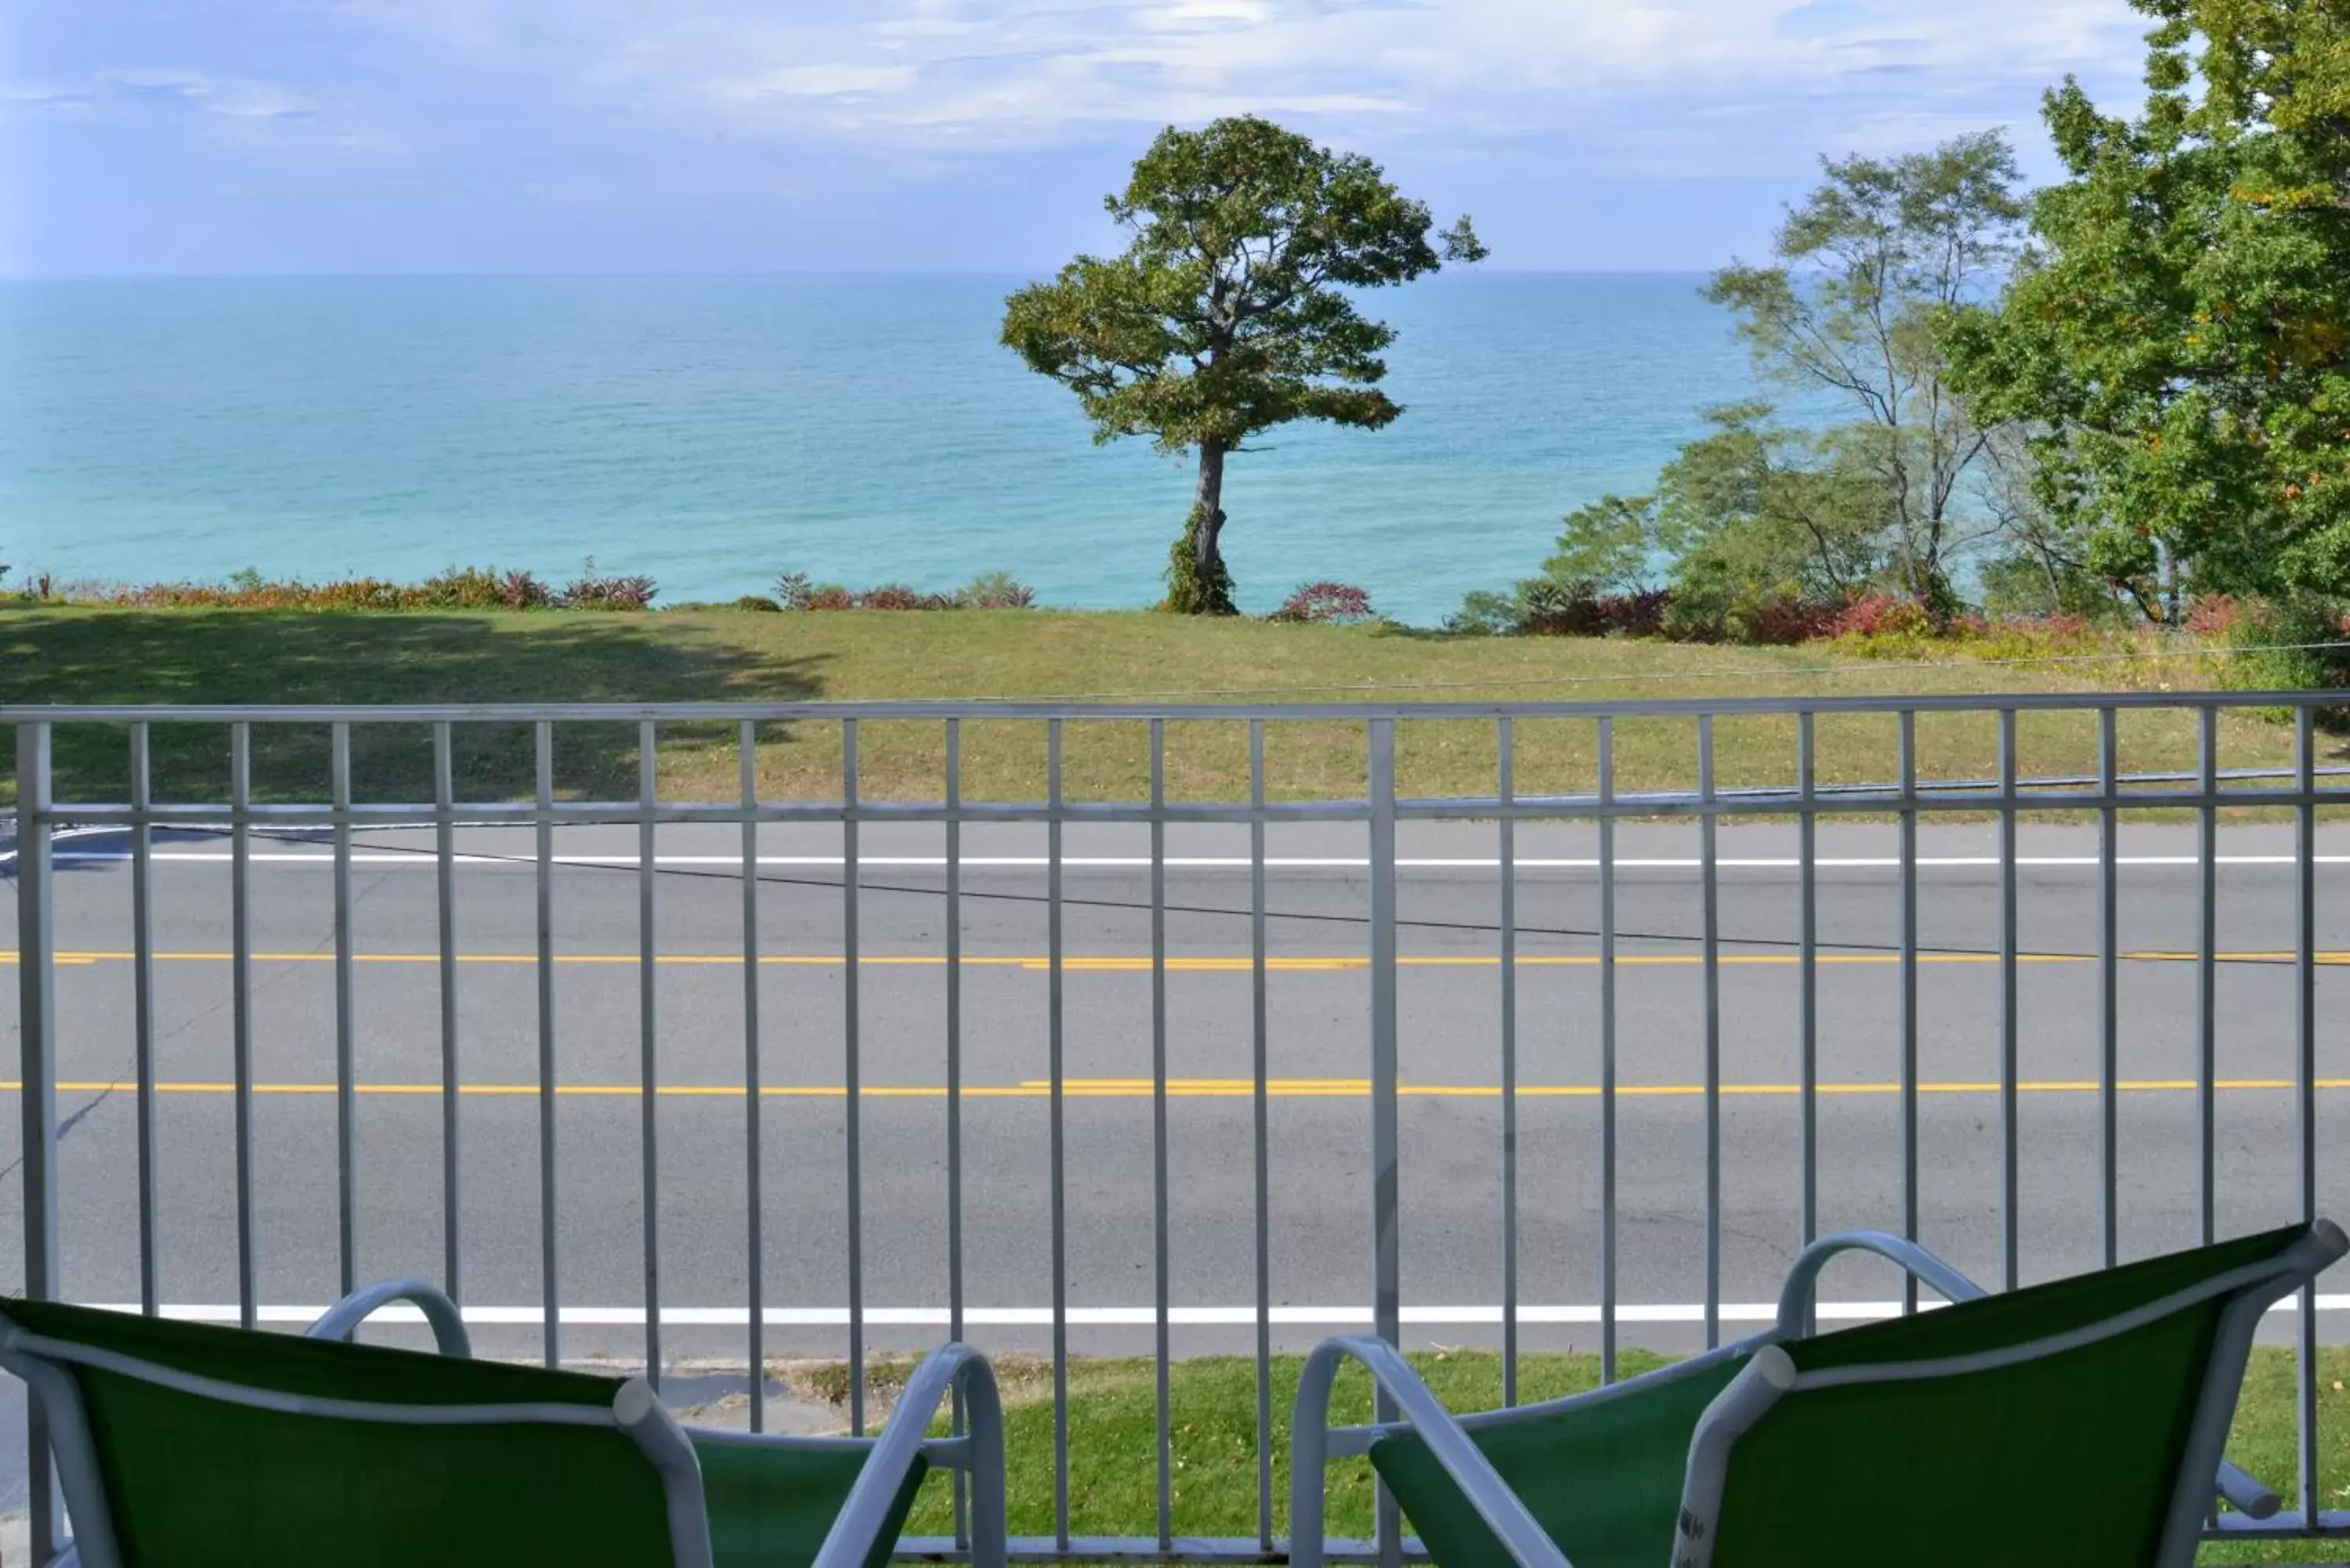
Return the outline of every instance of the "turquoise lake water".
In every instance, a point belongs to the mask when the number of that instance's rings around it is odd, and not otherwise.
[[[655,576],[665,601],[762,591],[786,568],[833,580],[951,587],[986,569],[1013,571],[1052,604],[1117,607],[1148,603],[1189,500],[1191,471],[1136,441],[1097,448],[1067,392],[1024,369],[994,339],[1002,299],[1016,277],[781,276],[731,278],[394,278],[20,282],[0,285],[0,560],[64,579],[216,579],[248,566],[270,576],[420,576],[455,562],[524,567],[561,577],[582,565]],[[1536,566],[1565,511],[1607,491],[1645,489],[1709,404],[1752,395],[1752,382],[1724,314],[1697,298],[1697,275],[1494,275],[1440,278],[1372,296],[1368,307],[1400,328],[1386,388],[1409,411],[1382,432],[1289,428],[1231,463],[1225,544],[1245,607],[1267,608],[1302,580],[1357,582],[1384,612],[1422,623]]]

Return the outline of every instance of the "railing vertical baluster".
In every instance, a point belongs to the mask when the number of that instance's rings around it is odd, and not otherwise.
[[[557,1105],[553,898],[553,727],[544,719],[535,724],[536,784],[536,1012],[538,1030],[540,1199],[542,1216],[542,1310],[543,1359],[551,1368],[560,1362],[560,1330],[556,1164]]]
[[[2318,1017],[2316,996],[2316,884],[2315,735],[2314,708],[2305,701],[2295,709],[2295,785],[2300,798],[2295,812],[2295,1102],[2300,1210],[2304,1224],[2317,1220],[2317,1126],[2316,1105]],[[2314,1527],[2324,1498],[2319,1484],[2318,1363],[2317,1301],[2314,1282],[2300,1292],[2297,1315],[2297,1487],[2303,1524]]]
[[[447,721],[433,723],[436,914],[438,929],[439,1014],[442,1078],[442,1112],[443,1237],[443,1286],[452,1302],[463,1303],[460,1161],[460,1116],[461,1086],[457,994],[457,947],[454,924],[454,794],[452,727]]]
[[[2218,709],[2207,704],[2199,709],[2199,788],[2204,799],[2199,810],[2198,898],[2199,940],[2197,964],[2198,992],[2198,1137],[2199,1243],[2210,1246],[2216,1237],[2216,1141],[2218,777]]]
[[[1903,1236],[1914,1241],[1919,1237],[1919,1124],[1918,1108],[1919,1054],[1918,897],[1918,839],[1916,732],[1915,712],[1905,709],[1898,716],[1898,757],[1900,794],[1904,804],[1899,818],[1901,1127]],[[1904,1312],[1914,1313],[1918,1305],[1917,1280],[1904,1272]]]
[[[2003,1290],[2016,1290],[2020,1274],[2020,1153],[2019,1137],[2020,1061],[2018,847],[2016,712],[2007,707],[1999,713],[2000,865],[2001,930],[2001,1065],[2000,1090],[2002,1195],[2002,1274]]]
[[[1807,1246],[1818,1234],[1817,1103],[1818,1099],[1817,910],[1816,857],[1817,852],[1815,725],[1814,713],[1805,711],[1797,715],[1798,826],[1798,908],[1800,1047],[1801,1242]],[[1807,1306],[1806,1333],[1813,1331]]]
[[[1268,1023],[1264,720],[1249,720],[1252,975],[1253,1149],[1256,1366],[1256,1422],[1259,1546],[1264,1552],[1273,1551],[1274,1487],[1271,1368],[1270,1294],[1269,1054]]]
[[[2098,1084],[2102,1177],[2100,1194],[2100,1229],[2103,1265],[2110,1269],[2118,1262],[2118,1157],[2117,1134],[2118,1028],[2118,945],[2117,851],[2118,815],[2115,804],[2118,785],[2115,709],[2098,709],[2099,788],[2102,803],[2099,813],[2099,909],[2100,1057]]]
[[[252,948],[250,921],[251,837],[251,741],[249,722],[240,722],[231,726],[232,865],[232,972],[234,1110],[239,1323],[248,1331],[256,1325],[258,1297],[254,1153],[253,1086]]]
[[[1398,997],[1396,794],[1393,719],[1375,717],[1367,722],[1371,1132],[1372,1143],[1375,1334],[1393,1345],[1400,1341]],[[1377,1490],[1377,1541],[1381,1568],[1396,1568],[1401,1560],[1400,1509],[1384,1484]],[[1393,1402],[1382,1390],[1375,1407],[1377,1420],[1395,1419]]]
[[[149,725],[140,722],[130,726],[130,802],[138,816],[130,834],[133,942],[133,986],[141,1313],[152,1316],[160,1311],[157,1224],[159,1155],[156,1116],[155,990],[151,866],[153,829],[147,816],[152,807]]]
[[[750,1429],[754,1433],[764,1431],[764,1186],[763,1154],[764,1103],[761,1040],[761,945],[759,932],[757,723],[745,720],[739,727],[739,780],[742,808],[741,846],[743,1020],[747,1345]]]
[[[1720,1344],[1721,1277],[1721,1096],[1718,841],[1718,824],[1715,813],[1715,768],[1713,716],[1705,713],[1697,720],[1699,791],[1702,807],[1700,820],[1704,1024],[1705,1122],[1705,1263],[1704,1330],[1708,1349]]]
[[[17,944],[22,1129],[24,1289],[28,1300],[55,1300],[60,1295],[58,1229],[56,997],[53,827],[52,731],[46,722],[18,722],[16,732]],[[46,1565],[56,1555],[61,1521],[49,1444],[50,1421],[38,1398],[28,1394],[26,1409],[29,1542],[33,1562]]]
[[[1048,997],[1047,1002],[1049,1203],[1050,1207],[1054,1431],[1054,1516],[1055,1545],[1068,1550],[1070,1493],[1068,1429],[1067,1281],[1066,1186],[1066,1070],[1064,1026],[1063,830],[1063,721],[1047,720],[1047,902]]]
[[[659,1176],[659,1085],[657,990],[658,942],[656,903],[659,871],[657,855],[657,726],[647,719],[639,729],[639,833],[638,883],[640,950],[639,971],[640,1041],[640,1160],[647,1380],[658,1391],[662,1369]]]
[[[842,720],[843,877],[842,881],[845,1127],[847,1260],[849,1319],[850,1399],[853,1433],[861,1437],[867,1429],[867,1394],[861,1177],[861,971],[859,770],[859,732],[856,718]]]
[[[1600,1327],[1603,1383],[1613,1383],[1617,1373],[1617,960],[1614,794],[1612,717],[1596,719],[1597,874],[1598,888],[1600,1054]]]
[[[1497,720],[1498,833],[1500,894],[1501,1153],[1503,1345],[1502,1389],[1503,1406],[1518,1404],[1519,1318],[1518,1175],[1517,942],[1513,736],[1511,718]]]
[[[947,1251],[951,1341],[962,1342],[965,1333],[962,1164],[962,786],[961,720],[950,718],[944,723],[944,887],[945,1040],[947,1174]],[[968,1546],[969,1476],[958,1468],[952,1480],[954,1528],[958,1544]],[[959,1387],[951,1405],[951,1431],[959,1437],[964,1429],[965,1414]]]
[[[1170,1170],[1168,1113],[1168,1047],[1164,719],[1149,721],[1150,852],[1151,992],[1155,1380],[1158,1542],[1162,1551],[1171,1547],[1170,1339],[1170,1279],[1169,1231]]]
[[[357,1069],[352,915],[350,725],[340,721],[330,727],[330,773],[332,803],[337,815],[333,831],[334,968],[336,1044],[336,1119],[338,1157],[339,1293],[347,1296],[358,1287],[358,1219],[356,1155]]]

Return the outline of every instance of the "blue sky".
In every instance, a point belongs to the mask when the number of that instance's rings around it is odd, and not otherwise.
[[[1989,124],[2011,126],[2032,170],[2049,167],[2035,114],[2040,90],[2069,71],[2116,101],[2130,100],[2144,22],[2119,0],[19,0],[0,16],[0,273],[14,275],[473,271],[1040,270],[1108,238],[1097,203],[1158,126],[1253,109],[1374,157],[1443,215],[1471,211],[1501,265],[1515,269],[1700,268],[1762,248],[1781,202],[1804,191],[1823,151],[1906,150]]]

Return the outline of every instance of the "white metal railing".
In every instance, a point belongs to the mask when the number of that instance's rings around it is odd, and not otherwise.
[[[2350,693],[2144,693],[1475,704],[1213,705],[951,703],[0,708],[15,736],[26,1289],[36,1297],[59,1294],[57,909],[55,885],[60,833],[100,829],[128,836],[140,1301],[159,1306],[155,834],[161,828],[216,832],[227,841],[237,1317],[257,1322],[252,846],[275,832],[328,836],[332,853],[338,1279],[345,1291],[359,1279],[360,1173],[354,980],[353,834],[430,827],[441,1085],[442,1284],[466,1303],[461,1169],[459,834],[500,826],[532,830],[537,941],[535,952],[542,1353],[548,1365],[563,1356],[556,1092],[564,1079],[555,941],[558,830],[609,824],[635,832],[640,1085],[657,1084],[660,1052],[656,835],[672,824],[740,827],[745,1352],[763,1366],[772,1316],[763,1229],[759,830],[775,824],[837,824],[840,835],[847,1348],[853,1419],[866,1415],[867,1303],[860,1017],[861,834],[875,824],[929,824],[942,836],[947,1332],[962,1338],[968,1323],[964,1132],[964,829],[968,825],[1041,824],[1044,840],[1052,1355],[1056,1414],[1054,1532],[1017,1544],[1031,1558],[1276,1558],[1272,1377],[1274,1192],[1268,1170],[1268,826],[1320,822],[1359,824],[1366,831],[1369,1108],[1367,1263],[1373,1331],[1392,1344],[1404,1327],[1399,1162],[1398,829],[1399,822],[1447,818],[1494,825],[1493,928],[1498,938],[1498,1158],[1504,1397],[1514,1400],[1523,1314],[1520,1278],[1519,830],[1534,820],[1594,825],[1600,1350],[1612,1377],[1625,1319],[1618,1298],[1617,824],[1631,819],[1693,820],[1703,986],[1704,1331],[1708,1344],[1721,1336],[1723,1076],[1719,828],[1726,821],[1793,818],[1798,880],[1800,1210],[1790,1246],[1818,1232],[1820,819],[1866,815],[1898,824],[1900,1152],[1903,1228],[1920,1228],[1918,826],[1939,814],[1996,819],[2000,935],[2001,1285],[2019,1283],[2019,819],[2021,813],[2080,813],[2097,823],[2099,1171],[2095,1210],[2103,1261],[2118,1258],[2122,1203],[2116,1118],[2120,1081],[2118,836],[2125,814],[2186,812],[2198,823],[2195,1149],[2199,1235],[2216,1231],[2220,814],[2242,807],[2292,819],[2293,948],[2276,982],[2292,990],[2294,1074],[2291,1082],[2300,1212],[2317,1214],[2318,970],[2316,833],[2320,807],[2350,805],[2350,779],[2319,764],[2318,715]],[[1149,830],[1153,1342],[1159,1369],[1157,1528],[1152,1535],[1103,1542],[1071,1536],[1065,827],[1111,823]],[[1256,1364],[1256,1533],[1232,1540],[1179,1539],[1173,1524],[1168,1393],[1173,1319],[1170,1234],[1167,831],[1170,825],[1226,824],[1246,828],[1251,971],[1253,1351]],[[1267,732],[1302,722],[1360,726],[1367,758],[1357,798],[1270,799]],[[1414,799],[1398,793],[1397,730],[1421,722],[1491,725],[1497,765],[1492,793]],[[1020,720],[1045,730],[1045,791],[1041,800],[965,798],[962,742],[967,723]],[[1076,729],[1122,722],[1148,728],[1148,797],[1131,802],[1070,800],[1064,790],[1064,737]],[[1169,727],[1217,721],[1246,727],[1248,794],[1243,801],[1174,801],[1167,794]],[[871,801],[859,794],[860,723],[938,725],[941,784],[933,799]],[[638,789],[632,800],[557,798],[554,739],[562,726],[637,727]],[[843,757],[837,799],[768,799],[756,770],[761,725],[835,726]],[[354,796],[351,738],[360,726],[426,726],[431,736],[432,799],[375,802]],[[456,738],[470,726],[532,727],[536,787],[529,800],[461,801],[454,790]],[[733,726],[739,793],[723,802],[664,799],[655,766],[665,726]],[[154,797],[151,727],[225,727],[230,762],[224,799],[170,803]],[[1596,787],[1583,794],[1523,794],[1515,787],[1518,725],[1566,721],[1590,729]],[[658,1096],[640,1092],[644,1363],[656,1379],[664,1365]],[[1721,720],[1794,720],[1793,782],[1766,787],[1717,787],[1714,726]],[[1686,722],[1694,739],[1693,790],[1617,788],[1617,724],[1627,720]],[[327,727],[326,799],[257,800],[252,780],[256,733]],[[1816,721],[1853,713],[1891,719],[1894,777],[1879,784],[1825,784],[1820,778]],[[1996,775],[1920,779],[1916,732],[1920,714],[1988,716],[1998,726]],[[2048,711],[2087,715],[2097,727],[2095,774],[2027,777],[2018,773],[2018,715]],[[62,727],[104,726],[119,739],[128,800],[58,800],[54,740]],[[2119,716],[2136,709],[2195,715],[2196,764],[2191,771],[2124,774],[2116,737]],[[2230,708],[2290,709],[2294,716],[2289,768],[2220,768],[2219,718]],[[2318,1339],[2314,1295],[2297,1313],[2300,1446],[2292,1487],[2304,1509],[2321,1495],[2315,1433]],[[33,1530],[40,1561],[56,1545],[56,1505],[37,1407],[31,1421]],[[2286,1512],[2255,1528],[2261,1534],[2350,1533],[2350,1513]],[[1381,1497],[1378,1541],[1356,1552],[1392,1560],[1402,1538],[1390,1501]]]

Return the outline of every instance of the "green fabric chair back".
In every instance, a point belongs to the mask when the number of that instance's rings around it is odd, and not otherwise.
[[[262,1409],[181,1391],[112,1371],[68,1365],[81,1396],[125,1568],[219,1568],[330,1563],[348,1568],[506,1568],[522,1562],[660,1568],[672,1563],[664,1492],[654,1468],[628,1434],[616,1428],[545,1424],[475,1426],[386,1424]],[[8,1302],[0,1313],[27,1333],[249,1388],[348,1401],[429,1406],[563,1405],[610,1408],[622,1380],[272,1334],[260,1334],[46,1303]]]
[[[1983,1567],[2142,1568],[2152,1561],[2168,1514],[2227,1298],[2220,1295],[2083,1346],[2006,1367],[1786,1393],[1733,1448],[1720,1510],[1714,1568],[1980,1568]],[[1470,1437],[1575,1568],[1669,1568],[1691,1439],[1705,1408],[1749,1361],[1742,1354],[1635,1386],[1619,1396],[1470,1430]],[[2239,1270],[2277,1259],[2308,1232],[2295,1227],[1783,1345],[1799,1374],[1991,1355],[2105,1324]],[[1416,1436],[1401,1431],[1378,1439],[1368,1456],[1440,1568],[1506,1563],[1506,1552]]]
[[[702,1475],[715,1568],[809,1568],[868,1460],[866,1449],[846,1446],[790,1450],[729,1441],[695,1431],[691,1436]],[[888,1562],[931,1466],[919,1455],[911,1466],[864,1568],[880,1568]]]
[[[1627,1386],[1622,1394],[1594,1403],[1503,1424],[1470,1428],[1470,1437],[1576,1568],[1665,1568],[1671,1552],[1690,1438],[1708,1405],[1746,1364],[1742,1355]],[[1507,1552],[1417,1436],[1399,1431],[1377,1440],[1368,1456],[1435,1560],[1444,1568],[1508,1563]]]
[[[2134,1328],[2026,1361],[1944,1375],[1795,1389],[1783,1396],[1732,1448],[1719,1514],[1714,1568],[1816,1568],[1823,1563],[1899,1562],[1910,1568],[2146,1568],[2160,1546],[2229,1297],[2221,1294],[2175,1309]],[[2306,1233],[2298,1227],[1786,1345],[1798,1374],[1906,1366],[2008,1352],[2106,1324],[2241,1268],[2274,1259]]]

